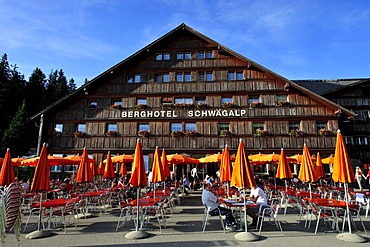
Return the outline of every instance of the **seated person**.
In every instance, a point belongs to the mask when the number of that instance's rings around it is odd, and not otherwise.
[[[209,210],[209,214],[213,216],[217,216],[220,213],[226,217],[226,225],[225,229],[229,231],[234,231],[235,229],[234,225],[235,223],[235,219],[230,209],[223,207],[220,206],[220,204],[224,204],[222,200],[216,197],[216,196],[212,191],[212,185],[211,183],[207,183],[204,185],[204,189],[202,193],[202,202]]]
[[[184,192],[187,196],[188,194],[187,188],[188,189],[190,185],[190,183],[187,177],[185,176],[187,175],[183,175],[183,179],[182,181]]]
[[[260,184],[256,185],[255,185],[251,188],[250,195],[247,199],[256,203],[260,205],[260,209],[262,207],[268,206],[266,195],[262,189],[261,190]],[[258,217],[257,214],[259,212],[259,208],[247,208],[247,213],[253,220],[251,226],[256,226],[257,224]]]

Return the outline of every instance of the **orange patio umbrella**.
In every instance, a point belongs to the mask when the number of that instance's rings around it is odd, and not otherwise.
[[[253,169],[249,163],[245,148],[244,143],[240,140],[236,156],[232,174],[230,185],[238,188],[243,190],[244,196],[244,213],[246,210],[246,189],[255,186],[256,184],[254,177]],[[247,231],[247,214],[245,212],[244,217],[245,231],[244,233],[238,233],[234,238],[249,239],[253,239],[257,240],[258,237]],[[248,235],[248,237],[245,236]]]
[[[48,191],[50,188],[50,170],[48,156],[46,145],[47,144],[43,144],[43,146],[36,167],[33,179],[31,186],[31,191],[37,192],[41,192],[40,201],[40,210],[38,224],[38,232],[40,229],[42,217],[42,206],[41,202],[42,198],[42,192],[44,191]]]
[[[84,183],[92,181],[94,178],[93,172],[89,164],[91,163],[88,157],[87,151],[86,148],[84,148],[82,156],[76,176],[75,181],[78,183]]]
[[[97,173],[99,175],[103,175],[104,173],[104,165],[103,160],[100,160],[100,162],[98,166]]]
[[[98,169],[96,165],[94,163],[90,163],[90,168],[92,171],[94,176],[100,175],[98,173]]]
[[[313,164],[311,156],[310,156],[308,148],[306,144],[304,144],[303,153],[302,157],[300,170],[299,172],[298,179],[303,182],[309,183],[310,197],[311,198],[312,198],[312,194],[311,185],[312,182],[316,182],[319,178],[317,174],[316,173],[315,168]]]
[[[48,155],[47,157],[48,163],[49,166],[53,166],[70,164],[72,163],[66,158],[55,156]],[[34,166],[38,165],[38,163],[41,157],[41,154],[39,157],[35,157],[28,159],[23,160],[21,163],[22,166]]]
[[[199,163],[221,163],[222,158],[222,154],[219,153],[215,154],[209,155],[205,157],[199,159]]]
[[[161,161],[164,173],[166,178],[171,176],[169,166],[168,161],[166,157],[166,153],[165,149],[162,150]]]
[[[220,168],[220,181],[223,182],[230,182],[231,180],[231,164],[230,153],[228,147],[228,146],[226,143],[224,151],[222,152],[222,156]]]
[[[1,168],[0,177],[0,185],[3,186],[9,185],[13,182],[15,182],[14,170],[12,160],[11,162],[11,158],[10,149],[8,148],[6,152],[5,156],[3,160],[3,164]]]
[[[112,162],[115,163],[129,163],[133,162],[134,158],[134,156],[133,155],[121,154],[123,155],[119,155],[117,156],[111,157]],[[102,162],[106,163],[106,159]]]
[[[137,143],[137,144],[135,149],[132,172],[129,182],[130,185],[137,188],[137,208],[139,208],[139,201],[140,187],[144,187],[148,185],[148,183],[145,168],[144,160],[143,156],[142,147],[140,140],[138,138]],[[139,222],[137,222],[136,227],[136,231],[134,232],[138,232]],[[139,210],[137,210],[137,219],[140,219],[139,214]],[[139,235],[146,235],[144,236],[148,235],[144,233]],[[132,233],[133,236],[136,233]]]
[[[3,158],[0,158],[0,166],[3,162]]]
[[[276,178],[278,178],[284,180],[286,191],[287,189],[287,179],[289,179],[293,178],[292,171],[291,173],[290,167],[288,163],[287,158],[285,154],[285,152],[283,148],[281,148],[281,151],[278,164]]]
[[[10,159],[12,160],[14,166],[20,166],[22,161],[26,159],[21,157],[18,157]]]
[[[65,158],[71,161],[72,161],[73,164],[80,164],[83,158],[83,154],[82,156],[76,155],[72,156],[69,156]],[[96,163],[96,161],[94,159],[87,157],[87,162],[90,163]]]
[[[199,164],[199,160],[197,159],[192,158],[184,155],[179,154],[175,153],[177,154],[167,155],[166,157],[167,159],[169,164]]]
[[[122,175],[126,175],[127,174],[127,170],[126,165],[125,163],[122,163],[120,167],[119,174]]]
[[[157,183],[165,181],[165,175],[163,169],[163,167],[161,161],[161,157],[160,157],[158,148],[157,146],[154,155],[152,169],[152,174],[150,180],[151,183],[154,183],[154,198],[156,189],[155,183]]]
[[[334,156],[331,154],[330,156],[321,160],[322,163],[325,164],[333,164],[334,160]]]
[[[111,157],[111,154],[109,150],[108,153],[105,165],[103,176],[106,179],[111,179],[115,178],[115,174],[114,172],[113,165]]]
[[[355,182],[355,178],[353,170],[350,161],[346,145],[341,134],[340,130],[338,130],[337,133],[336,143],[335,150],[333,165],[333,169],[332,178],[334,182],[340,182],[344,184],[345,198],[347,206],[348,225],[349,229],[349,233],[351,234],[351,227],[350,214],[348,206],[348,195],[347,197],[348,189],[348,183],[351,183]]]
[[[318,178],[325,178],[326,176],[322,161],[321,157],[319,152],[317,153],[316,162],[316,167],[315,167],[317,175],[320,177]]]

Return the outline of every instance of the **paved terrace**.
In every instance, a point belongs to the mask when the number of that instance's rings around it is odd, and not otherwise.
[[[344,246],[368,246],[370,241],[370,235],[367,236],[363,231],[356,232],[367,239],[368,243],[347,243],[336,238],[337,233],[325,233],[325,230],[329,230],[321,223],[317,234],[314,234],[315,226],[315,220],[310,229],[306,229],[302,220],[300,224],[297,224],[298,214],[298,209],[289,209],[285,216],[281,210],[279,216],[284,231],[284,235],[271,223],[265,222],[261,233],[260,240],[255,242],[242,242],[234,238],[236,232],[228,232],[224,234],[217,217],[211,218],[211,224],[207,225],[206,232],[202,233],[201,227],[202,223],[203,209],[201,202],[201,192],[196,191],[191,195],[182,198],[181,205],[176,207],[173,215],[168,214],[167,227],[160,233],[159,229],[155,223],[150,226],[151,230],[147,231],[150,235],[148,238],[136,240],[128,240],[125,236],[134,226],[132,221],[126,223],[126,225],[115,232],[115,230],[120,211],[116,208],[110,209],[106,213],[98,214],[91,218],[85,219],[81,219],[77,229],[73,226],[67,227],[67,234],[62,230],[54,231],[50,237],[30,240],[25,238],[26,234],[36,229],[36,224],[33,224],[28,227],[26,233],[22,233],[20,240],[20,246],[34,247],[48,246],[46,247],[63,246],[104,246],[108,247],[121,246],[142,246],[147,247],[174,246],[200,246],[204,247],[211,246],[244,246],[248,245],[259,246],[313,246],[333,246],[337,247]],[[6,246],[17,246],[13,233],[8,233],[6,239]],[[364,222],[367,229],[370,230],[370,215],[367,219],[362,212]],[[27,219],[24,215],[22,227]],[[358,221],[358,229],[362,229]],[[258,230],[254,232],[258,235]]]

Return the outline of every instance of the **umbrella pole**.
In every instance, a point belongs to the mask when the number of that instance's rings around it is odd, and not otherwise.
[[[312,192],[311,187],[311,183],[310,181],[309,185],[310,199],[312,199]]]
[[[38,227],[38,231],[40,231],[40,227],[42,219],[42,194],[43,194],[41,191],[40,196],[40,200],[39,204],[40,204],[39,212]]]
[[[140,190],[138,186],[137,188],[137,218],[136,231],[138,231],[139,219],[139,194]]]
[[[346,183],[344,183],[345,198],[346,204],[346,211],[348,219],[347,218],[348,222],[349,231],[350,235],[352,233],[351,229],[350,214],[348,203],[348,184]]]
[[[245,232],[247,232],[247,217],[246,202],[246,195],[245,188],[243,189],[244,197],[244,220],[245,228]]]

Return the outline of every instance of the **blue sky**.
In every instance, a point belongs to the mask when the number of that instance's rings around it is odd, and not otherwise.
[[[364,0],[349,1],[345,0],[231,0],[76,0],[60,0],[56,1],[44,0],[0,0],[0,54],[8,53],[9,64],[18,65],[18,69],[27,79],[37,66],[47,75],[54,69],[63,69],[68,78],[74,78],[79,87],[85,79],[92,79],[176,27],[183,23],[227,47],[289,79],[335,79],[370,78],[370,1]]]

